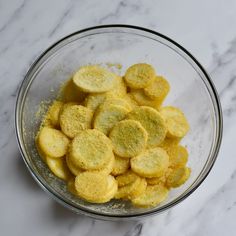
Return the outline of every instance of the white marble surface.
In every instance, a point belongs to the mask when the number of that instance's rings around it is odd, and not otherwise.
[[[0,102],[0,149],[1,153],[0,162],[0,235],[68,236],[78,235],[82,236],[105,235],[121,236],[152,235],[163,235],[167,236],[178,235],[236,235],[236,161],[235,154],[236,120],[236,0],[224,0],[183,0],[179,1],[161,0],[152,0],[138,1],[128,0],[124,1],[96,0],[87,1],[83,0],[64,0],[46,1],[14,0],[8,1],[0,0]],[[110,24],[117,23],[133,24],[150,28],[158,31],[171,37],[188,49],[203,64],[210,74],[219,92],[224,112],[224,135],[219,157],[213,169],[203,184],[199,187],[195,193],[172,210],[144,221],[136,222],[104,222],[73,214],[59,205],[45,194],[31,177],[21,158],[17,147],[14,130],[14,108],[17,89],[29,66],[42,51],[56,40],[65,35],[83,28],[100,24]]]

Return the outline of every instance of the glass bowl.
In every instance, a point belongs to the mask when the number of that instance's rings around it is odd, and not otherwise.
[[[75,212],[101,219],[108,219],[135,218],[159,213],[169,209],[185,199],[203,182],[215,162],[220,146],[222,135],[222,113],[217,93],[210,78],[198,61],[184,48],[169,38],[159,33],[146,29],[134,26],[122,25],[106,25],[86,29],[76,32],[60,40],[49,48],[33,63],[25,77],[20,88],[16,104],[15,120],[16,124],[16,133],[19,146],[23,159],[31,174],[43,189],[64,206]],[[114,200],[105,204],[92,204],[75,197],[67,191],[65,183],[53,175],[45,165],[39,156],[35,146],[35,136],[38,130],[44,112],[52,100],[56,98],[61,84],[73,74],[79,67],[87,64],[108,63],[114,64],[119,63],[123,66],[121,70],[122,75],[129,65],[142,62],[152,64],[156,69],[157,73],[166,77],[170,83],[171,89],[165,103],[182,108],[191,126],[190,131],[182,142],[189,149],[189,160],[188,164],[192,170],[190,178],[183,186],[171,190],[168,199],[161,204],[152,209],[135,208],[130,203]]]

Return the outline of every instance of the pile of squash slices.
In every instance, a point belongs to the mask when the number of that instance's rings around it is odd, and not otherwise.
[[[183,112],[178,108],[171,106],[163,106],[163,102],[170,90],[169,82],[163,77],[158,75],[150,64],[140,63],[130,66],[123,77],[116,74],[98,65],[90,65],[81,67],[64,85],[62,91],[62,96],[51,104],[42,122],[35,140],[38,151],[40,155],[54,175],[67,182],[68,190],[73,194],[91,203],[105,203],[113,199],[130,200],[135,207],[155,207],[166,199],[171,188],[179,187],[186,182],[192,170],[186,166],[188,161],[188,150],[179,143],[189,130],[189,124]]]

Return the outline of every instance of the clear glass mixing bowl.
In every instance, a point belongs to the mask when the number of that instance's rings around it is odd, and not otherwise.
[[[60,40],[45,51],[34,63],[30,68],[21,85],[16,105],[16,134],[22,156],[29,170],[40,186],[60,203],[73,211],[102,219],[115,219],[140,217],[162,212],[176,205],[192,193],[204,180],[215,162],[220,146],[222,134],[222,115],[218,96],[213,84],[206,72],[196,59],[184,48],[169,38],[159,33],[139,27],[123,25],[107,25],[87,29],[76,32]],[[191,178],[181,187],[170,191],[170,195],[166,201],[152,209],[143,209],[135,208],[131,204],[118,201],[112,201],[106,204],[91,204],[73,196],[66,189],[65,183],[52,174],[42,161],[37,152],[34,141],[44,112],[38,112],[39,108],[45,107],[56,97],[62,82],[69,78],[81,65],[101,63],[122,63],[122,75],[129,65],[140,62],[151,63],[156,69],[157,73],[163,75],[170,81],[171,91],[165,103],[179,107],[183,110],[192,128],[182,143],[188,146],[189,154],[189,165],[192,170]],[[44,106],[41,105],[44,100]]]

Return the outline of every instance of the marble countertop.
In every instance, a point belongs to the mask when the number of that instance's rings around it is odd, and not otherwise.
[[[236,235],[236,160],[235,155],[236,119],[236,0],[225,1],[221,0],[201,0],[197,1],[191,0],[174,1],[158,0],[137,1],[129,0],[124,1],[96,0],[87,1],[83,0],[64,0],[45,1],[14,0],[8,1],[0,0],[0,104],[0,149],[1,153],[0,168],[0,235],[69,236],[77,235],[84,236],[102,235],[125,236],[143,235],[147,236],[198,235]],[[44,49],[62,37],[77,30],[96,25],[113,23],[132,24],[142,26],[158,31],[172,38],[184,46],[200,61],[210,74],[218,90],[222,104],[224,119],[224,136],[217,162],[209,175],[202,185],[188,198],[173,209],[144,221],[132,222],[113,222],[99,221],[72,213],[55,202],[33,180],[20,157],[14,133],[14,107],[18,88],[29,66]]]

